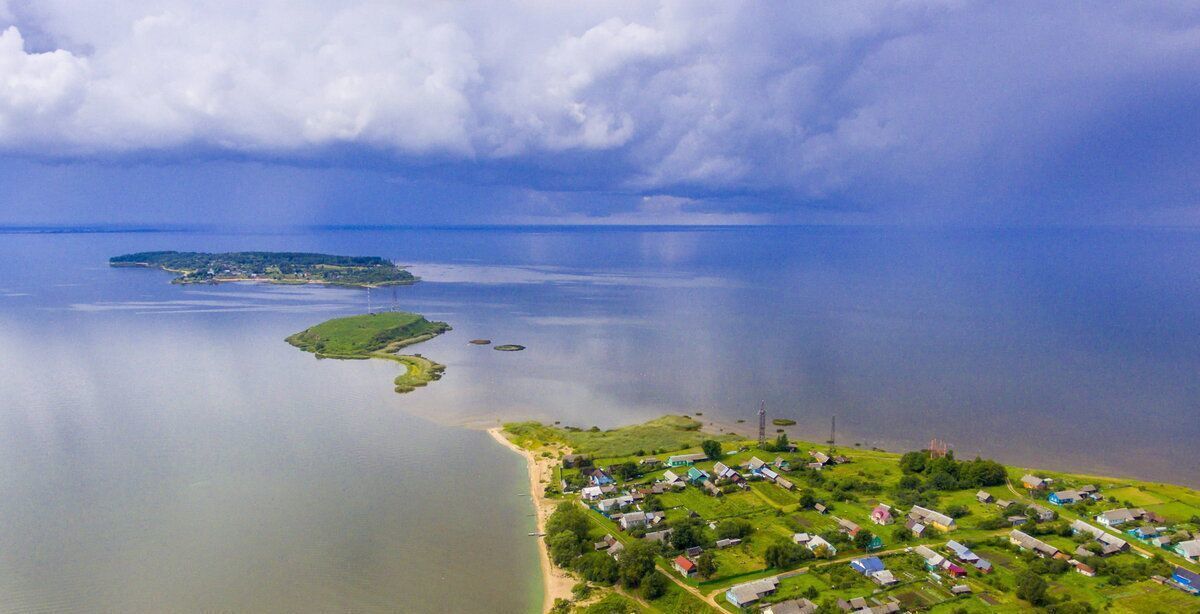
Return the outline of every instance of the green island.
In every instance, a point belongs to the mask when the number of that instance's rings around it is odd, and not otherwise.
[[[514,344],[504,344],[500,345],[496,345],[493,349],[499,351],[511,352],[522,351],[526,349],[526,347],[522,345]]]
[[[171,283],[184,284],[253,281],[287,284],[319,284],[354,287],[374,287],[415,283],[418,279],[408,271],[383,258],[343,256],[311,253],[277,252],[243,252],[215,253],[156,251],[128,254],[109,258],[110,266],[155,268],[179,274]]]
[[[789,440],[786,433],[764,443],[725,433],[709,434],[691,417],[673,416],[609,430],[518,422],[493,431],[524,452],[540,491],[536,493],[545,557],[569,576],[563,590],[553,594],[552,612],[614,613],[669,612],[1018,612],[1200,612],[1200,491],[1169,484],[1014,467],[983,459],[959,460],[951,450],[914,450],[903,454]]]
[[[772,424],[776,426],[791,426],[796,424],[795,420],[783,418],[777,418],[772,420]]]
[[[405,371],[395,378],[395,391],[399,393],[409,392],[441,377],[446,367],[419,355],[397,355],[400,349],[430,339],[452,328],[444,322],[430,321],[418,314],[405,312],[380,312],[332,319],[290,336],[285,341],[303,350],[314,353],[318,358],[349,359],[361,359],[378,358],[394,361],[404,365]]]

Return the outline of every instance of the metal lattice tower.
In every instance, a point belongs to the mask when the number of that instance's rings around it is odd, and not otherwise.
[[[760,402],[760,408],[758,412],[758,436],[759,444],[761,445],[766,443],[766,419],[765,400]]]

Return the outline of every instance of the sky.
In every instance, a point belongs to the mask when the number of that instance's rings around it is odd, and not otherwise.
[[[761,224],[812,223],[946,225],[1197,225],[1200,215],[1200,2],[1001,2],[896,0],[830,3],[672,2],[378,2],[368,1],[0,0],[0,225],[111,224]]]

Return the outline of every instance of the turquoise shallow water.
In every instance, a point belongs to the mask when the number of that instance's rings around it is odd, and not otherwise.
[[[686,410],[725,422],[752,415],[763,398],[772,416],[796,419],[793,435],[823,440],[836,413],[840,440],[904,450],[938,436],[964,455],[980,453],[1016,463],[1139,476],[1199,485],[1196,413],[1200,364],[1200,235],[1181,231],[912,231],[878,229],[322,229],[261,235],[170,232],[0,235],[0,518],[0,610],[233,611],[464,611],[523,612],[540,600],[523,461],[477,431],[453,426],[527,417],[604,427]],[[456,330],[413,349],[449,366],[444,379],[406,396],[390,392],[396,366],[380,361],[320,361],[285,344],[284,336],[329,317],[360,312],[368,305],[363,291],[240,284],[180,288],[163,272],[109,269],[109,255],[153,249],[279,249],[385,256],[412,265],[424,283],[372,294],[372,304],[417,311],[452,323]],[[529,348],[507,354],[465,343],[478,336]]]

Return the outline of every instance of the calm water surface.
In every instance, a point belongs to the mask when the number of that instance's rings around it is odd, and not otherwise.
[[[522,462],[477,431],[452,426],[525,417],[607,427],[683,410],[725,422],[751,417],[762,398],[773,416],[797,419],[792,435],[823,440],[836,413],[840,441],[902,449],[944,438],[963,456],[979,453],[1015,463],[1137,476],[1200,486],[1197,408],[1200,392],[1200,234],[1182,231],[920,231],[872,229],[396,229],[224,235],[199,233],[0,234],[0,561],[0,610],[245,611],[347,610],[460,611],[482,604],[498,612],[526,612],[540,601],[536,562]],[[319,361],[282,343],[283,337],[324,319],[366,310],[364,291],[239,284],[175,287],[164,272],[108,269],[108,255],[153,249],[218,250],[297,250],[384,256],[412,265],[425,283],[371,294],[372,304],[417,311],[454,324],[454,331],[414,349],[449,366],[444,380],[406,396],[390,392],[396,366],[380,361]],[[522,353],[503,353],[465,343],[476,336],[530,347]]]

